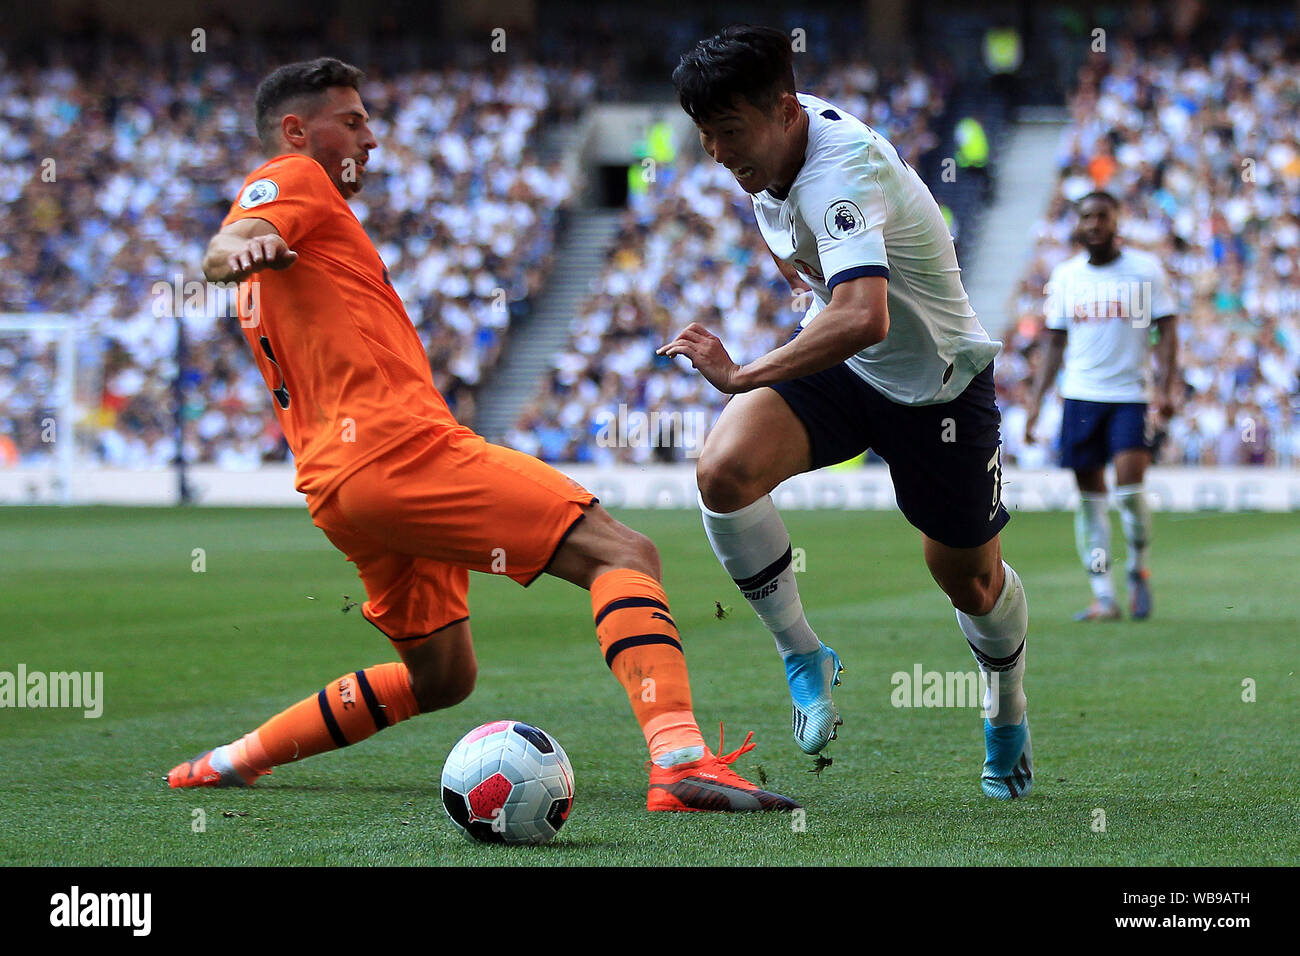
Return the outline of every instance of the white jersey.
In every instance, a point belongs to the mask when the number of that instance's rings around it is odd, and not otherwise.
[[[1061,398],[1114,403],[1147,402],[1150,364],[1150,340],[1153,321],[1174,315],[1176,308],[1165,273],[1155,255],[1125,248],[1115,260],[1100,266],[1090,265],[1085,251],[1057,265],[1046,288],[1045,323],[1048,328],[1068,332],[1060,390]]]
[[[920,177],[899,156],[891,144],[871,128],[839,108],[807,93],[797,95],[809,118],[809,131],[804,163],[783,201],[764,190],[751,196],[761,234],[776,258],[794,268],[813,290],[814,301],[801,325],[807,326],[830,301],[837,283],[864,276],[883,276],[889,279],[887,298],[890,326],[886,339],[850,357],[846,364],[859,376],[894,402],[910,405],[937,404],[955,399],[1000,350],[977,320],[961,282],[953,241],[938,205]]]

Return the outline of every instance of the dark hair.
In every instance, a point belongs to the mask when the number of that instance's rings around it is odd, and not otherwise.
[[[1121,204],[1118,198],[1111,193],[1103,190],[1094,190],[1081,197],[1076,203],[1076,209],[1080,209],[1085,202],[1091,199],[1096,199],[1109,204],[1117,212],[1121,209]]]
[[[264,148],[269,152],[277,146],[276,135],[280,121],[286,113],[312,108],[317,104],[309,102],[331,87],[349,87],[357,90],[365,74],[359,69],[334,58],[322,57],[316,59],[289,64],[277,68],[259,84],[255,98],[255,110],[257,134]]]
[[[728,27],[713,37],[700,41],[682,57],[671,77],[683,109],[697,123],[733,108],[738,96],[761,110],[773,109],[783,93],[796,93],[790,37],[780,30],[766,27],[739,25]]]

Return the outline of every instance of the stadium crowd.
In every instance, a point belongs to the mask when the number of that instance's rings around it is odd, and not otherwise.
[[[1170,425],[1160,461],[1171,464],[1300,465],[1300,133],[1300,71],[1286,38],[1274,33],[1249,41],[1232,35],[1208,59],[1158,44],[1142,51],[1127,41],[1085,64],[1069,106],[1072,119],[1059,148],[1060,178],[1045,218],[1036,226],[1033,257],[1009,307],[1012,318],[996,368],[1007,461],[1033,467],[1053,461],[1052,438],[1059,432],[1059,400],[1045,401],[1035,446],[1024,443],[1024,403],[1040,360],[1045,286],[1054,265],[1078,251],[1070,240],[1075,223],[1073,202],[1093,189],[1105,189],[1122,200],[1121,242],[1156,253],[1164,265],[1178,302],[1184,401]]]
[[[0,313],[68,313],[84,321],[78,342],[79,438],[93,461],[128,467],[162,467],[175,458],[177,328],[186,336],[180,407],[186,460],[243,469],[287,454],[260,376],[224,301],[190,305],[181,324],[172,309],[247,172],[262,162],[248,113],[265,62],[213,60],[196,69],[118,50],[113,71],[56,54],[44,66],[0,61],[0,282]],[[1075,252],[1073,200],[1104,188],[1122,199],[1121,240],[1159,255],[1178,299],[1185,402],[1171,425],[1160,461],[1189,464],[1300,464],[1300,79],[1293,38],[1275,32],[1248,39],[1231,35],[1209,56],[1149,38],[1140,47],[1119,37],[1084,66],[1068,103],[1071,119],[1058,151],[1059,179],[1043,220],[1034,226],[1035,249],[1011,302],[996,372],[1007,464],[1050,465],[1060,409],[1054,395],[1044,405],[1037,444],[1025,443],[1023,404],[1040,359],[1044,287],[1053,266]],[[499,354],[513,317],[524,312],[550,269],[555,231],[576,191],[559,164],[542,164],[533,147],[549,114],[572,116],[599,93],[592,72],[514,63],[493,69],[374,70],[362,90],[379,141],[362,194],[351,204],[375,240],[426,346],[436,382],[461,417],[472,418],[475,388]],[[738,362],[753,358],[787,338],[804,304],[790,295],[753,226],[749,200],[725,171],[687,142],[643,193],[634,194],[604,270],[573,324],[572,339],[506,441],[550,461],[637,462],[687,456],[722,407],[722,397],[683,364],[655,357],[654,348],[692,319],[720,331]],[[918,170],[932,160],[954,76],[942,67],[886,72],[857,61],[800,75],[801,82],[880,130]],[[0,465],[46,459],[56,348],[49,336],[0,334]],[[656,414],[676,435],[626,424]]]
[[[691,320],[701,322],[722,336],[736,361],[748,361],[781,344],[792,332],[808,302],[794,297],[775,267],[753,222],[752,203],[733,177],[692,143],[682,144],[674,167],[661,169],[648,190],[631,203],[604,270],[576,318],[570,344],[556,356],[556,366],[507,437],[507,443],[549,461],[636,462],[689,458],[723,405],[723,397],[690,369],[688,362],[655,357],[655,349]],[[802,84],[882,131],[916,169],[940,141],[934,126],[943,113],[952,82],[950,75],[913,68],[886,74],[860,61],[836,65]]]
[[[83,321],[78,344],[79,438],[87,456],[104,464],[136,468],[165,465],[175,457],[176,301],[186,302],[206,245],[249,172],[264,161],[253,133],[252,98],[266,63],[205,60],[202,68],[163,65],[119,51],[111,71],[56,58],[45,66],[0,64],[0,247],[7,267],[0,275],[0,312],[69,314]],[[426,347],[436,383],[460,415],[471,416],[474,388],[498,357],[508,325],[541,287],[550,264],[556,227],[575,190],[560,163],[543,164],[534,150],[540,124],[556,101],[571,111],[593,96],[593,78],[584,70],[512,63],[493,68],[373,73],[361,89],[380,146],[368,166],[366,190],[350,204],[376,243]],[[186,303],[182,415],[185,459],[248,468],[288,454],[258,372],[223,296]],[[55,348],[40,336],[0,335],[0,462],[39,461],[51,453],[40,427],[51,411]]]

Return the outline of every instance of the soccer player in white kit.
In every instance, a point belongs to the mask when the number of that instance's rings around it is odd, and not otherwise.
[[[1028,611],[1021,580],[1001,556],[999,532],[1010,518],[1001,503],[1000,420],[992,383],[992,360],[1000,348],[979,324],[962,287],[954,246],[939,207],[921,180],[881,135],[833,104],[795,90],[790,40],[781,30],[732,26],[687,52],[672,76],[681,104],[696,123],[705,152],[729,169],[751,198],[760,231],[782,273],[795,289],[810,289],[814,303],[791,341],[742,367],[733,362],[719,339],[694,322],[658,351],[683,356],[718,390],[734,395],[706,440],[696,471],[706,535],[720,561],[775,639],[790,685],[795,740],[806,753],[820,753],[841,721],[830,696],[842,668],[837,654],[819,640],[805,617],[792,570],[791,539],[769,493],[786,478],[856,457],[870,447],[888,463],[900,508],[922,535],[926,565],[950,601],[981,670],[995,675],[986,698],[984,793],[1003,800],[1025,796],[1032,789],[1032,755],[1023,686]]]
[[[1080,497],[1075,523],[1077,548],[1093,590],[1093,603],[1075,617],[1081,621],[1114,620],[1121,617],[1110,572],[1110,520],[1104,467],[1113,459],[1115,465],[1116,499],[1126,542],[1130,613],[1135,621],[1148,618],[1153,610],[1147,559],[1152,521],[1142,482],[1156,450],[1157,440],[1174,411],[1178,382],[1175,306],[1163,268],[1153,255],[1117,245],[1119,201],[1107,192],[1093,192],[1079,200],[1077,237],[1086,250],[1056,266],[1046,289],[1047,350],[1028,403],[1024,437],[1031,443],[1043,397],[1064,362],[1064,373],[1058,389],[1063,401],[1060,465],[1075,471]],[[1156,369],[1153,408],[1149,407],[1152,337],[1156,337]]]

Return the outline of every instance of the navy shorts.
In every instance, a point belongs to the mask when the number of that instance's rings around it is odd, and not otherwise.
[[[932,539],[953,548],[977,548],[995,537],[1010,519],[1001,499],[1000,413],[995,400],[992,363],[976,376],[957,398],[947,403],[911,406],[893,402],[842,363],[826,370],[773,386],[803,423],[810,439],[813,470],[851,459],[870,449],[887,463],[900,509],[910,523]]]
[[[1064,399],[1063,406],[1060,457],[1060,467],[1077,470],[1088,470],[1103,467],[1119,452],[1136,449],[1153,450],[1151,439],[1146,430],[1147,408],[1146,403],[1119,403]]]

